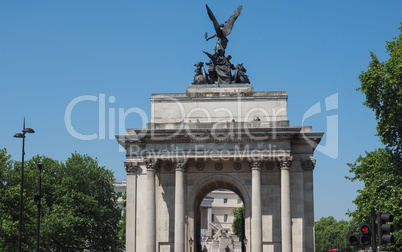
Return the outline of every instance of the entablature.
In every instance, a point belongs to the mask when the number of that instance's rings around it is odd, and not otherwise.
[[[117,135],[116,137],[120,145],[127,149],[131,146],[136,146],[139,148],[146,148],[147,145],[158,143],[179,145],[189,143],[197,144],[204,143],[224,143],[231,144],[244,143],[267,142],[274,143],[282,141],[290,141],[294,144],[302,145],[304,144],[308,144],[314,148],[319,144],[323,135],[323,132],[311,132],[311,127],[298,127],[256,128],[238,128],[233,128],[217,129],[213,128],[195,129],[184,128],[180,129],[160,129],[156,130],[148,129],[129,129],[127,135]]]

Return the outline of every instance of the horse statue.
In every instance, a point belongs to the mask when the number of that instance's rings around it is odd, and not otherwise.
[[[235,83],[250,83],[248,76],[248,75],[244,74],[248,71],[244,68],[243,63],[239,64],[236,67],[234,76],[233,76]]]
[[[207,84],[208,82],[208,78],[206,73],[204,69],[202,68],[204,64],[203,62],[198,62],[194,65],[196,68],[196,70],[194,72],[196,73],[194,77],[192,85],[193,84]]]

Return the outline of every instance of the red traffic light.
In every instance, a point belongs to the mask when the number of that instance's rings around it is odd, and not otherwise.
[[[360,225],[360,244],[363,245],[369,245],[371,242],[371,237],[370,224],[366,224],[368,223]]]
[[[359,228],[361,228],[361,233],[364,235],[366,235],[370,233],[370,230],[368,226],[367,225],[363,225]]]

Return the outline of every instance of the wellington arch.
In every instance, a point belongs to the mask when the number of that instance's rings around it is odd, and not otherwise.
[[[279,252],[314,251],[314,221],[313,170],[315,166],[313,154],[323,135],[323,132],[313,132],[311,126],[290,126],[287,116],[287,92],[254,92],[252,84],[241,84],[219,85],[188,85],[184,94],[153,94],[151,98],[152,113],[151,120],[144,129],[128,129],[127,134],[116,136],[119,142],[126,150],[127,192],[126,251],[147,252],[171,251],[180,252],[199,252],[198,209],[203,198],[211,191],[217,189],[227,189],[239,194],[245,205],[245,225],[246,250],[255,252],[268,251]]]

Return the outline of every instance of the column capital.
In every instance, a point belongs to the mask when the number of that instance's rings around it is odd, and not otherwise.
[[[161,160],[160,159],[152,158],[144,158],[144,162],[146,166],[147,170],[155,171],[160,169]]]
[[[133,175],[137,173],[139,167],[138,162],[124,162],[125,170],[126,168],[127,175]]]
[[[293,157],[291,156],[287,156],[285,157],[279,157],[277,162],[280,169],[290,169],[291,165],[292,165]]]
[[[316,162],[316,160],[312,159],[310,160],[303,160],[301,161],[302,169],[305,171],[310,171],[314,170]]]
[[[253,169],[261,170],[263,161],[261,158],[251,158],[250,157],[249,162],[250,169],[255,170]]]
[[[176,170],[181,170],[186,171],[188,168],[188,159],[180,158],[176,158],[174,159],[173,160],[173,164]]]

